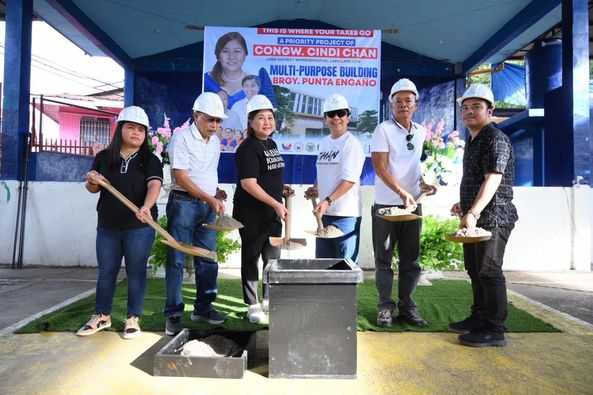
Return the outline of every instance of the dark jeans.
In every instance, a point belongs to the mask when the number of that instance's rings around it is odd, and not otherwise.
[[[345,217],[324,215],[322,218],[323,225],[326,227],[332,225],[344,232],[343,236],[335,238],[316,238],[316,258],[343,258],[347,257],[357,264],[359,249],[361,217]]]
[[[394,273],[392,268],[392,264],[394,247],[397,247],[399,259],[398,268],[398,307],[402,313],[417,309],[412,297],[420,276],[421,270],[419,263],[420,251],[420,237],[422,222],[418,220],[402,222],[390,222],[376,216],[377,209],[392,206],[376,204],[372,208],[372,232],[375,261],[375,277],[379,298],[378,309],[388,308],[393,310],[396,305],[392,298],[392,290]],[[414,214],[421,215],[422,211],[420,204]]]
[[[492,238],[488,241],[472,244],[464,244],[464,265],[471,279],[473,295],[472,315],[484,322],[486,329],[501,333],[505,331],[504,323],[507,317],[507,294],[505,278],[502,270],[505,247],[514,225],[489,229],[492,233]]]
[[[123,230],[99,227],[97,231],[96,246],[96,252],[98,264],[98,278],[96,288],[96,313],[111,314],[113,297],[115,289],[117,277],[124,257],[128,288],[127,315],[142,316],[146,284],[146,265],[155,236],[155,232],[148,226],[143,227]]]
[[[216,250],[216,231],[205,228],[202,224],[214,222],[215,214],[209,205],[202,201],[173,191],[169,196],[166,209],[168,221],[168,230],[177,241],[189,244],[209,250]],[[218,264],[210,259],[201,257],[192,257],[195,271],[196,295],[194,306],[194,311],[198,314],[205,314],[212,310],[212,302],[217,298],[217,286]],[[179,316],[183,314],[184,308],[182,288],[185,254],[170,247],[167,253],[166,280],[166,304],[164,312],[166,316]]]
[[[275,213],[267,213],[263,215],[260,211],[247,208],[242,208],[235,206],[233,213],[233,217],[242,222],[244,227],[239,230],[241,241],[241,276],[244,302],[249,305],[258,303],[257,289],[259,276],[258,263],[260,255],[262,259],[264,271],[271,259],[280,259],[280,248],[274,247],[269,244],[269,236],[279,237],[282,233],[282,223]],[[267,297],[267,288],[263,284],[262,295],[265,300]]]

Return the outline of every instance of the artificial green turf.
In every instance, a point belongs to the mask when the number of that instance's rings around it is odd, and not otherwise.
[[[418,328],[406,325],[396,324],[389,328],[376,327],[376,316],[377,292],[373,280],[368,280],[358,286],[358,331],[387,331],[393,332],[408,331],[435,332],[446,331],[449,322],[461,320],[468,314],[471,303],[471,288],[469,282],[456,280],[439,280],[433,282],[433,286],[417,288],[414,298],[422,315],[431,324],[425,328]],[[85,323],[94,311],[95,296],[92,295],[62,309],[40,318],[17,331],[17,333],[34,333],[42,331],[75,331]],[[250,323],[244,318],[248,307],[243,303],[240,279],[219,279],[218,286],[219,294],[214,304],[217,309],[229,315],[223,327],[229,330],[254,331],[263,327]],[[144,314],[141,320],[141,326],[144,331],[164,331],[164,317],[162,312],[165,301],[165,283],[163,279],[149,279],[148,283]],[[509,332],[554,332],[558,330],[549,324],[510,304],[507,325]],[[117,287],[113,303],[112,320],[112,330],[122,330],[126,314],[127,292],[127,281],[122,281]],[[211,327],[206,323],[191,322],[190,318],[195,294],[195,285],[184,284],[183,295],[186,306],[183,321],[185,328],[205,329]],[[398,295],[395,288],[393,295]]]

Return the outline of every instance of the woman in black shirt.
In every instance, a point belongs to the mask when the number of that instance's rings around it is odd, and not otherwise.
[[[147,141],[149,124],[147,115],[141,107],[132,106],[123,109],[118,117],[116,130],[110,145],[96,155],[91,171],[87,173],[86,188],[90,193],[101,193],[97,204],[98,218],[96,245],[98,272],[95,313],[85,325],[76,333],[80,336],[88,336],[111,326],[111,313],[113,296],[122,258],[124,258],[128,284],[128,317],[125,322],[123,338],[132,338],[140,333],[139,318],[142,314],[146,281],[146,264],[155,236],[154,231],[145,223],[148,215],[157,220],[157,208],[155,204],[158,198],[162,182],[162,165],[159,159],[151,153]],[[107,191],[101,189],[97,180],[107,181],[141,209],[135,214]]]
[[[264,270],[270,259],[280,258],[280,249],[269,244],[269,236],[280,236],[282,232],[282,220],[286,220],[287,211],[282,202],[283,186],[284,161],[271,137],[276,128],[274,109],[270,101],[264,95],[255,95],[247,104],[248,121],[247,138],[241,143],[236,152],[236,162],[239,179],[234,197],[234,205],[233,216],[244,224],[240,232],[242,244],[241,251],[241,272],[244,302],[249,305],[247,317],[250,322],[263,323],[267,322],[266,306],[267,296],[264,289],[264,307],[258,302],[257,287],[259,273],[257,264],[261,254]]]

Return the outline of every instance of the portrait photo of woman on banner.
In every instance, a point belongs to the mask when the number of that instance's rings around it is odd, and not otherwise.
[[[224,94],[228,95],[227,108],[231,109],[234,104],[244,99],[248,98],[249,87],[254,75],[257,76],[257,81],[259,85],[259,94],[265,95],[271,101],[273,105],[276,105],[276,99],[271,80],[268,73],[265,68],[261,67],[256,74],[243,69],[246,58],[249,54],[248,46],[244,37],[239,32],[233,31],[224,34],[217,39],[214,49],[216,61],[211,70],[204,74],[204,91]]]

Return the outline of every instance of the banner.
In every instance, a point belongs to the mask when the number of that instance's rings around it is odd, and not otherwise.
[[[316,155],[320,139],[330,133],[323,121],[322,107],[325,98],[335,92],[346,97],[352,109],[349,130],[360,139],[366,154],[370,155],[371,136],[378,121],[380,93],[381,30],[296,29],[284,28],[239,28],[206,26],[204,33],[204,45],[203,64],[204,70],[203,91],[217,92],[226,104],[228,119],[223,123],[220,137],[223,151],[233,152],[243,139],[247,123],[246,104],[249,98],[258,93],[266,95],[277,109],[277,131],[274,137],[282,154]]]

